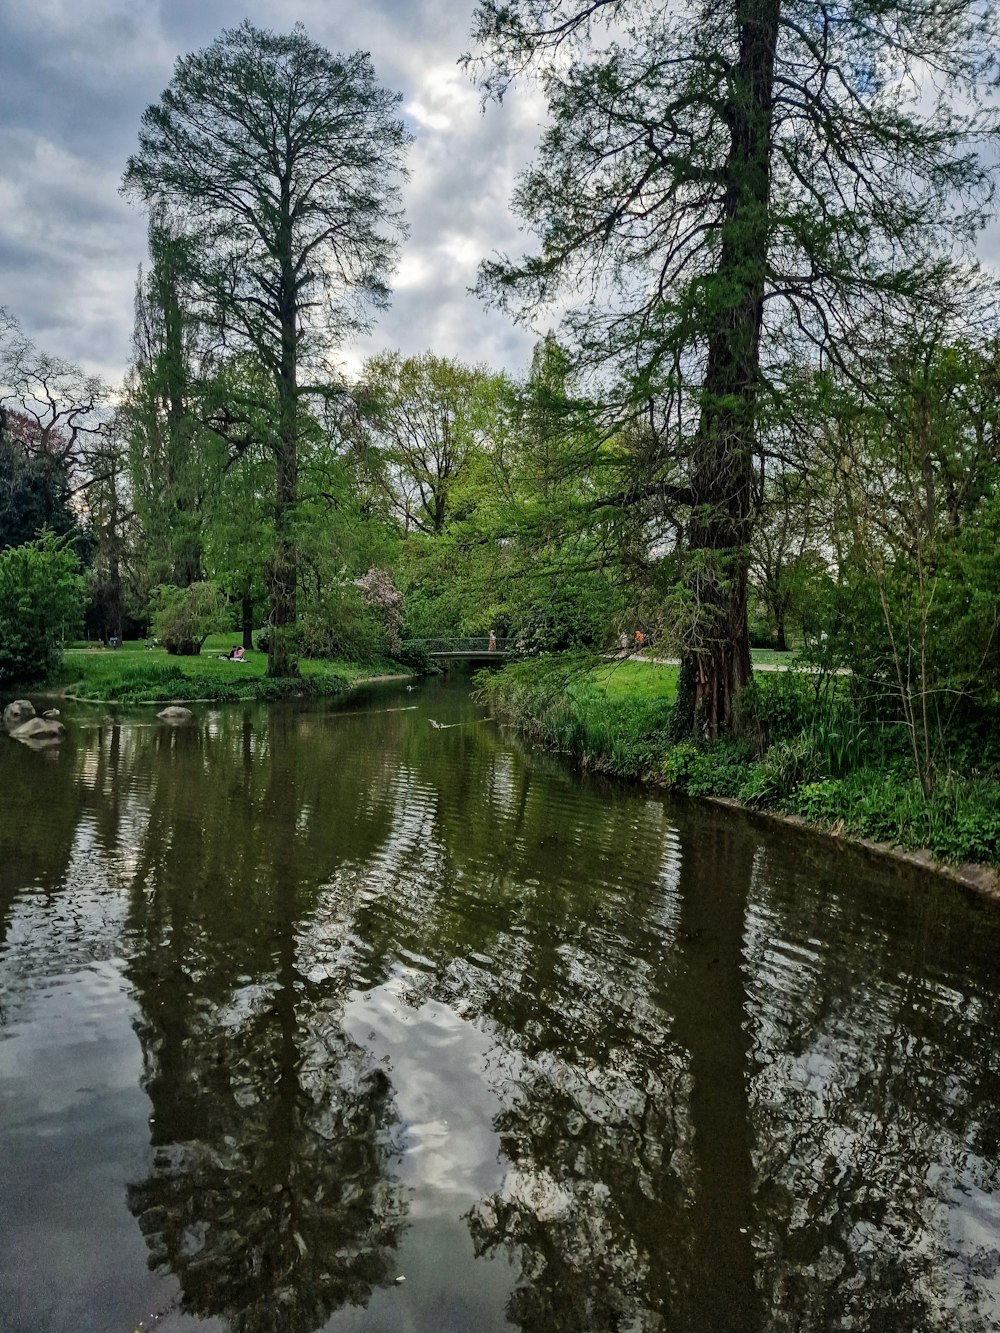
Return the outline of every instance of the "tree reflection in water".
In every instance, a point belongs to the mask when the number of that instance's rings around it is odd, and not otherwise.
[[[311,979],[297,958],[298,926],[317,898],[310,857],[301,858],[302,809],[319,795],[316,782],[304,782],[297,759],[296,718],[279,712],[271,717],[266,736],[267,763],[254,764],[247,730],[228,751],[229,773],[219,772],[202,736],[193,731],[164,738],[169,770],[157,784],[133,895],[131,976],[142,1015],[136,1023],[146,1059],[145,1084],[153,1106],[154,1169],[146,1180],[129,1188],[129,1203],[150,1245],[150,1265],[168,1265],[181,1281],[184,1310],[201,1315],[224,1315],[238,1332],[316,1330],[341,1303],[365,1304],[373,1286],[384,1281],[405,1213],[404,1201],[390,1173],[395,1115],[389,1077],[341,1028],[340,1013],[354,978],[346,973]],[[190,817],[207,793],[196,772],[206,756],[229,799],[214,804],[211,837],[192,836],[200,821]]]
[[[544,1005],[553,1026],[535,1031],[516,1081],[520,1092],[499,1119],[502,1144],[514,1164],[501,1193],[474,1209],[469,1223],[480,1251],[501,1246],[518,1255],[526,1279],[507,1310],[512,1321],[525,1330],[628,1329],[740,1330],[758,1327],[752,1239],[752,1171],[749,1115],[743,931],[753,846],[721,824],[708,839],[675,847],[658,890],[638,905],[590,903],[591,931],[561,952],[565,974],[553,988],[578,1000],[567,1021]],[[629,972],[615,965],[628,953],[639,964]],[[658,866],[652,848],[641,848],[645,863]],[[631,938],[621,939],[621,923],[632,921]],[[617,934],[616,957],[601,958]]]
[[[764,833],[732,814],[690,807],[578,777],[482,725],[462,692],[431,685],[420,709],[355,719],[306,710],[219,711],[186,730],[107,728],[55,759],[4,752],[10,772],[35,764],[50,833],[38,830],[22,788],[13,808],[27,829],[0,870],[0,963],[4,925],[52,918],[49,945],[75,960],[82,946],[57,931],[88,856],[104,902],[128,900],[127,925],[100,947],[124,957],[153,1115],[151,1167],[127,1192],[154,1265],[177,1274],[184,1310],[244,1330],[313,1330],[338,1321],[393,1276],[396,1245],[420,1246],[422,1218],[444,1216],[442,1199],[409,1202],[393,1157],[409,1148],[389,1067],[358,1017],[360,994],[396,995],[409,1023],[445,1009],[479,1030],[463,1050],[485,1051],[479,1070],[456,1062],[439,1026],[413,1042],[442,1088],[481,1108],[489,1171],[449,1217],[464,1217],[481,1265],[496,1255],[511,1260],[514,1288],[496,1283],[495,1318],[534,1333],[580,1330],[865,1330],[982,1333],[1000,1328],[1000,1072],[993,1035],[1000,1025],[999,918],[908,872],[899,875],[786,833]],[[378,1315],[418,1329],[415,1280]],[[95,908],[87,946],[93,954],[103,918]],[[24,989],[13,975],[11,1013]]]
[[[481,1252],[502,1248],[521,1263],[524,1279],[507,1312],[522,1329],[814,1330],[839,1329],[985,1333],[1000,1326],[997,1066],[990,1035],[1000,1017],[992,949],[961,938],[966,909],[927,883],[920,907],[906,898],[912,880],[868,902],[842,889],[835,866],[815,867],[827,898],[828,934],[794,893],[801,885],[805,845],[755,858],[749,829],[677,812],[682,848],[660,960],[644,959],[641,927],[629,944],[638,965],[627,979],[597,949],[566,949],[561,993],[578,1001],[560,1020],[536,997],[532,1012],[552,1015],[551,1026],[533,1026],[528,1044],[507,1028],[507,1002],[492,994],[481,1005],[503,1047],[521,1051],[508,1072],[517,1091],[497,1123],[513,1167],[502,1191],[473,1210],[469,1224]],[[966,975],[968,994],[942,989],[939,979]],[[603,936],[600,907],[589,903],[595,944]],[[630,919],[616,903],[605,925]]]

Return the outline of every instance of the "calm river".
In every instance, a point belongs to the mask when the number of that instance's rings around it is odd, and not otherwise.
[[[195,725],[170,730],[139,709],[114,724],[98,711],[71,715],[63,748],[36,752],[0,737],[0,1328],[6,1333],[211,1329],[248,1333],[308,1333],[321,1329],[429,1333],[789,1330],[1000,1330],[1000,910],[926,878],[730,814],[579,776],[558,759],[529,752],[485,717],[461,679],[372,689],[331,706],[199,708]]]

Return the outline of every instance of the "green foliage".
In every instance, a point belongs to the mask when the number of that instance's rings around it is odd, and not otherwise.
[[[221,592],[215,585],[205,582],[198,582],[182,588],[174,585],[160,585],[155,592],[152,605],[152,633],[171,655],[190,656],[198,654],[209,634],[221,629],[229,615],[228,606]]]
[[[1000,865],[1000,783],[995,779],[950,779],[936,787],[930,798],[925,798],[918,781],[899,769],[887,771],[865,767],[841,779],[826,779],[805,785],[787,804],[788,809],[819,825],[835,825],[850,834],[905,847],[927,848],[940,859],[952,861],[972,860]]]
[[[378,455],[380,483],[405,532],[441,535],[448,520],[470,502],[466,491],[480,455],[490,450],[506,430],[513,390],[505,376],[492,373],[484,366],[473,367],[428,353],[403,359],[398,353],[384,353],[367,361],[363,371],[364,405],[368,430]]]
[[[562,570],[551,580],[546,591],[520,606],[516,593],[512,599],[516,612],[514,639],[517,651],[527,656],[599,647],[608,641],[615,602],[606,580],[589,574]]]
[[[300,615],[296,638],[297,650],[304,656],[316,658],[339,658],[358,661],[370,660],[386,655],[386,636],[379,617],[365,602],[359,589],[350,584],[329,589],[321,599],[312,602]]]
[[[36,540],[0,551],[0,685],[44,678],[57,667],[61,643],[77,634],[82,623],[83,581],[78,572],[78,559],[61,538],[47,533]]]
[[[128,375],[120,416],[128,441],[129,472],[134,510],[141,527],[144,562],[150,582],[185,586],[202,578],[206,529],[213,519],[215,494],[221,481],[226,454],[218,436],[200,423],[211,411],[205,382],[210,379],[210,359],[202,341],[184,274],[192,259],[189,244],[170,222],[165,210],[157,209],[149,224],[150,267],[147,274],[140,272],[136,287],[133,364]]]
[[[492,629],[531,654],[605,645],[623,616],[623,601],[615,586],[615,559],[605,558],[623,544],[593,509],[594,453],[610,466],[614,448],[603,449],[599,427],[584,402],[572,398],[564,356],[551,339],[537,347],[530,378],[519,386],[477,369],[465,387],[462,403],[432,412],[443,390],[407,404],[407,420],[430,421],[421,431],[424,474],[415,494],[424,495],[440,522],[405,489],[399,463],[388,454],[397,508],[408,529],[400,551],[400,576],[406,599],[406,638],[486,634]],[[411,486],[417,485],[413,449],[406,449]],[[452,377],[460,369],[448,363]]]
[[[739,796],[749,804],[765,806],[779,803],[803,784],[818,776],[819,758],[809,738],[804,735],[796,739],[777,741],[769,746],[758,762],[751,767],[740,787]]]
[[[225,32],[207,49],[178,59],[169,89],[142,116],[138,152],[128,162],[124,188],[150,206],[166,208],[182,227],[172,254],[183,257],[182,274],[201,314],[266,371],[278,410],[270,442],[275,459],[273,541],[266,568],[270,607],[269,674],[293,675],[299,553],[298,473],[303,407],[310,393],[330,404],[339,394],[301,372],[348,332],[366,327],[369,309],[385,304],[401,226],[400,183],[409,136],[396,111],[398,96],[378,86],[368,53],[334,55],[310,40],[301,24],[287,34],[276,34],[245,23]]]
[[[113,700],[123,704],[207,701],[222,702],[253,701],[265,702],[286,697],[314,693],[323,695],[339,693],[350,684],[347,675],[332,669],[299,681],[295,679],[276,680],[263,675],[263,661],[257,674],[245,674],[245,666],[229,666],[206,673],[190,674],[179,665],[117,661],[103,664],[99,671],[89,666],[85,678],[71,681],[73,692],[84,698]],[[68,664],[64,674],[72,675],[77,664]]]
[[[61,456],[43,456],[28,447],[34,422],[9,408],[0,410],[0,550],[32,541],[48,530],[56,535],[76,534],[79,543],[78,521],[69,505],[70,485],[67,465]]]
[[[398,658],[399,662],[417,675],[423,676],[439,674],[441,668],[422,643],[403,640]]]
[[[666,722],[671,711],[673,693],[670,687],[634,694],[625,689],[610,688],[607,666],[594,667],[593,655],[581,653],[555,657],[546,655],[514,663],[497,673],[482,673],[478,678],[479,692],[502,715],[544,746],[574,755],[589,767],[632,777],[653,775],[660,766]]]
[[[570,655],[515,663],[479,678],[479,689],[498,714],[539,743],[572,755],[587,766],[627,777],[644,777],[691,796],[729,797],[755,807],[796,814],[816,824],[877,841],[928,849],[943,860],[984,860],[1000,866],[1000,746],[967,723],[966,744],[981,766],[952,773],[925,798],[919,783],[907,770],[906,740],[899,726],[882,725],[865,716],[865,701],[856,699],[850,682],[797,673],[758,675],[744,696],[740,736],[711,743],[670,739],[671,686],[630,689],[626,666],[593,665],[592,658]],[[655,677],[658,668],[629,662],[628,669]]]

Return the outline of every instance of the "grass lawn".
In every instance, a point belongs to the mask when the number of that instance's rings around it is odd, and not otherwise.
[[[679,670],[676,665],[662,665],[631,660],[602,664],[593,670],[593,679],[607,699],[627,698],[639,701],[659,699],[672,700],[676,694]]]
[[[751,660],[754,665],[793,667],[798,664],[798,652],[794,650],[783,652],[770,649],[751,648]]]
[[[117,650],[96,646],[67,648],[58,677],[53,681],[74,697],[131,703],[207,699],[219,701],[278,697],[294,693],[338,694],[354,682],[376,675],[402,673],[404,669],[392,661],[362,664],[339,661],[301,660],[302,682],[283,682],[266,679],[266,654],[250,650],[242,664],[223,659],[240,637],[230,633],[210,636],[198,657],[172,657],[162,648],[147,648],[145,641],[127,641]]]
[[[637,701],[666,699],[671,701],[676,695],[679,671],[678,665],[652,663],[636,659],[604,663],[593,670],[592,679],[608,699],[629,697]],[[780,653],[774,650],[753,649],[751,655],[754,666],[771,666],[794,667],[798,658],[795,652]]]

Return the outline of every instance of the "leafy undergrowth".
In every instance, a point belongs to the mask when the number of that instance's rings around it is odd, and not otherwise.
[[[245,700],[267,701],[290,696],[340,694],[354,682],[376,675],[405,673],[405,669],[393,662],[355,663],[336,661],[303,660],[300,664],[301,679],[274,679],[266,677],[266,654],[248,651],[244,663],[225,661],[221,655],[232,647],[232,636],[212,636],[200,655],[193,657],[171,657],[163,649],[147,649],[144,645],[127,643],[115,651],[104,649],[66,652],[58,677],[50,683],[61,685],[69,695],[79,698],[127,703],[204,700],[221,702]]]
[[[662,735],[667,725],[676,691],[677,669],[631,662],[595,664],[591,655],[544,656],[510,664],[500,672],[483,673],[477,678],[478,692],[534,742],[572,755],[588,767],[629,777],[643,776],[658,763]]]
[[[479,678],[479,690],[499,716],[541,745],[573,755],[586,767],[628,778],[641,778],[693,796],[728,797],[755,808],[797,815],[817,826],[909,849],[927,849],[944,862],[976,861],[1000,867],[1000,756],[978,746],[974,768],[956,734],[951,758],[926,800],[908,762],[899,725],[863,716],[848,694],[849,684],[837,684],[822,698],[812,677],[771,675],[754,683],[740,737],[710,744],[671,740],[672,702],[676,692],[677,669],[631,664],[593,667],[593,659],[542,657]]]

